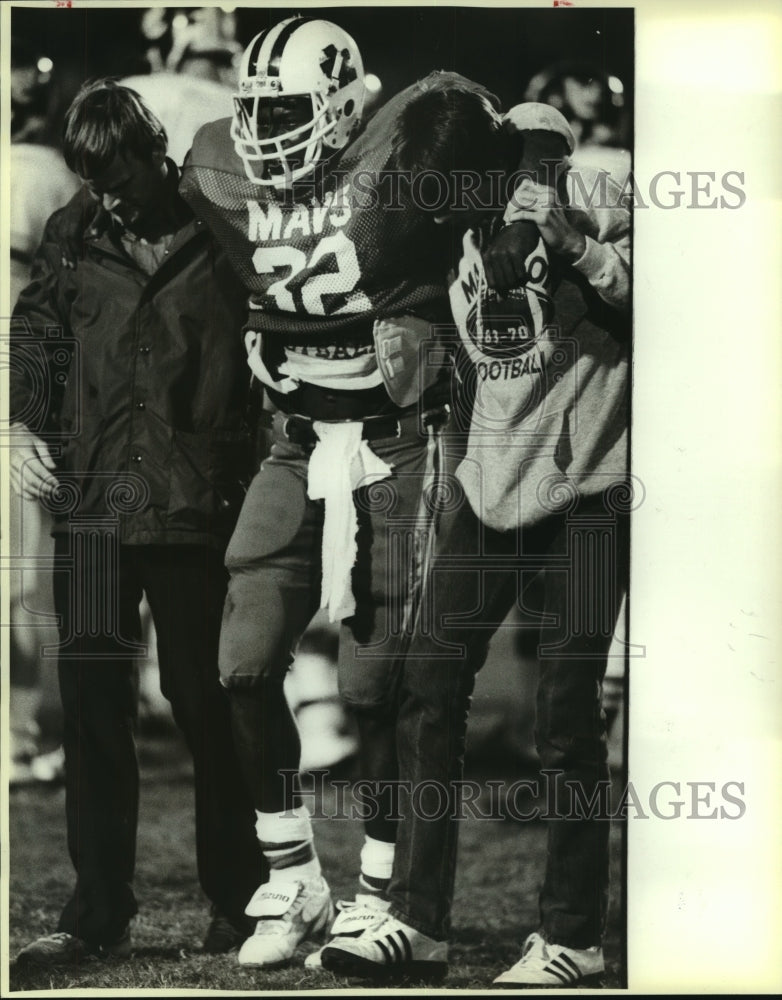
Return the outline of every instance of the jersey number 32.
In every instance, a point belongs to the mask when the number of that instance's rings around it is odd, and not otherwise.
[[[315,247],[309,259],[302,250],[288,245],[257,247],[252,259],[257,274],[275,275],[282,270],[288,271],[284,277],[272,282],[265,291],[274,298],[278,310],[292,312],[301,312],[311,315],[334,315],[365,312],[371,310],[371,303],[365,293],[355,289],[361,274],[354,242],[341,230],[336,233],[322,238]],[[324,270],[330,257],[333,262],[332,269]]]

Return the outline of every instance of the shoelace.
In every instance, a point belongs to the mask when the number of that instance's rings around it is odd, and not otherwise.
[[[357,900],[338,900],[336,904],[336,909],[347,915],[348,920],[353,911],[365,910],[375,918],[373,923],[368,922],[362,931],[352,932],[348,932],[351,936],[355,936],[356,934],[365,933],[373,930],[388,918],[388,914],[383,910],[373,906],[363,900],[355,899]],[[342,936],[339,932],[336,936]]]
[[[367,929],[366,934],[368,939],[372,940],[377,936],[381,934],[386,934],[390,933],[400,925],[398,920],[385,912],[378,915],[382,918],[372,927]]]
[[[545,940],[539,936],[535,936],[527,942],[521,957],[525,957],[537,948],[543,958],[548,958],[548,949]]]
[[[372,912],[376,912],[381,916],[386,916],[385,911],[371,904],[359,899],[353,900],[338,900],[336,903],[336,908],[341,911],[350,911],[360,909],[365,909]]]

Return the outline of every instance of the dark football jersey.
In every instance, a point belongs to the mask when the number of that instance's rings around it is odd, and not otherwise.
[[[344,153],[329,160],[324,175],[314,177],[308,190],[297,183],[295,195],[249,181],[229,135],[230,118],[210,123],[197,132],[179,189],[196,214],[210,227],[251,295],[250,327],[281,338],[285,345],[359,343],[370,340],[372,320],[411,312],[446,323],[450,315],[446,283],[450,245],[447,230],[411,203],[409,186],[392,171],[392,138],[398,113],[418,90],[415,84],[388,100]]]

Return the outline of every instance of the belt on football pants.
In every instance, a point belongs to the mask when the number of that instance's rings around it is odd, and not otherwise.
[[[436,430],[447,423],[450,413],[450,406],[445,403],[422,412],[416,407],[396,415],[381,415],[366,417],[351,422],[362,423],[362,440],[375,441],[382,439],[400,438],[414,432],[422,433],[431,428]],[[298,414],[280,412],[261,411],[260,424],[291,442],[305,448],[314,448],[319,439],[315,430],[313,418]],[[322,421],[326,423],[346,423],[349,421]]]
[[[450,413],[450,406],[443,404],[422,412],[415,406],[394,415],[378,415],[356,420],[323,421],[297,414],[262,412],[262,423],[272,428],[274,432],[308,451],[308,497],[325,501],[322,547],[322,568],[321,608],[327,608],[329,620],[333,622],[349,618],[355,613],[356,603],[351,584],[352,570],[356,558],[358,524],[353,493],[359,484],[367,485],[392,475],[392,468],[368,447],[371,441],[398,439],[415,434],[428,437],[431,449],[434,432],[445,424]]]

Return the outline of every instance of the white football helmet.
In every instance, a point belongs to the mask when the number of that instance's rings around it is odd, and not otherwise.
[[[255,37],[245,50],[240,67],[239,90],[235,95],[231,134],[236,152],[243,161],[248,178],[256,184],[285,188],[312,172],[321,158],[345,147],[360,124],[365,94],[363,63],[355,42],[345,31],[329,21],[296,17],[287,19]]]

